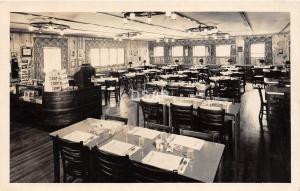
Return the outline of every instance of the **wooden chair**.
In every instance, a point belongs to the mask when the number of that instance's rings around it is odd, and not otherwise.
[[[113,92],[115,97],[116,103],[117,103],[119,99],[119,92],[120,90],[117,84],[117,81],[115,80],[105,80],[105,101],[106,105],[108,101],[110,101],[111,92],[112,94]]]
[[[263,115],[267,115],[268,117],[268,110],[267,106],[268,108],[268,104],[267,102],[264,98],[262,93],[262,89],[259,85],[258,89],[260,100],[260,107],[259,116],[259,120],[262,121],[263,117]]]
[[[202,139],[208,141],[215,142],[215,138],[213,133],[207,133],[196,131],[190,130],[180,129],[180,135],[181,135],[197,138]]]
[[[128,118],[125,118],[117,116],[105,115],[105,120],[111,120],[123,122],[125,125],[128,123]]]
[[[180,95],[180,91],[178,86],[167,85],[165,89],[166,89],[166,90],[169,94],[170,95],[175,96],[179,96]]]
[[[84,181],[88,181],[89,179],[89,157],[87,149],[83,146],[83,142],[77,143],[62,139],[57,136],[56,135],[55,140],[55,141],[58,147],[58,150],[60,154],[62,162],[63,168],[63,182],[68,182],[68,176],[72,176],[71,182],[73,182],[76,178],[80,178]]]
[[[134,161],[132,165],[133,169],[134,175],[136,182],[149,183],[153,182],[160,183],[174,182],[177,174],[176,172],[170,171],[165,170],[151,166],[146,164],[135,162]]]
[[[252,81],[254,85],[258,85],[256,84],[263,85],[264,83],[264,76],[263,69],[259,68],[254,68],[253,71],[253,76]]]
[[[232,141],[232,135],[231,130],[227,124],[225,124],[225,110],[223,109],[218,109],[218,110],[202,108],[199,107],[197,110],[198,122],[199,125],[194,127],[195,131],[205,132],[211,134],[215,135],[214,136],[219,138],[220,142],[225,143],[224,139],[227,135],[230,140],[231,143]]]
[[[189,97],[191,95],[196,95],[197,90],[196,87],[180,87],[179,92],[180,90],[180,94],[181,94],[185,97]]]
[[[154,84],[146,84],[145,87],[145,91],[146,89],[147,93],[152,93],[156,91],[158,91],[158,86]]]
[[[146,127],[146,123],[152,122],[157,123],[157,124],[162,123],[162,118],[163,114],[162,112],[163,108],[162,108],[163,106],[158,103],[159,102],[155,103],[148,102],[141,100],[140,103],[140,105],[142,109],[144,120],[144,127]]]
[[[129,182],[133,182],[133,178],[132,180],[133,175],[130,161],[128,155],[122,156],[115,155],[98,149],[96,145],[93,149],[94,163],[94,168],[95,172],[93,173],[94,175],[94,181],[99,182],[111,182],[120,183]]]
[[[179,130],[182,129],[192,129],[193,125],[193,106],[183,106],[175,105],[171,103],[170,105],[171,115],[172,120],[173,132],[179,134]]]
[[[147,128],[156,130],[165,132],[172,133],[173,131],[172,132],[172,127],[164,125],[153,123],[150,122],[146,124],[146,126]]]

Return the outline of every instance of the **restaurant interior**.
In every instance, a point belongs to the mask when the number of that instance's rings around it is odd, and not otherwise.
[[[180,12],[167,10],[152,12],[10,12],[10,137],[9,182],[16,183],[153,183],[291,183],[291,120],[290,20],[290,12]]]

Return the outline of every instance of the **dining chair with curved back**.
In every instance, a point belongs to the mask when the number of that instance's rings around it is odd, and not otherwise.
[[[149,183],[153,182],[160,183],[174,182],[176,177],[177,173],[173,171],[169,171],[155,167],[145,164],[137,162],[133,162],[132,166],[133,168],[134,175],[136,182]]]
[[[213,134],[216,138],[217,136],[221,142],[224,142],[224,137],[226,134],[230,140],[232,137],[231,133],[231,129],[227,126],[225,124],[225,110],[220,108],[221,109],[216,109],[204,108],[198,107],[197,111],[198,121],[199,126],[195,126],[195,130],[197,131],[209,133]]]
[[[63,182],[68,182],[68,176],[71,176],[73,181],[77,178],[81,179],[84,181],[88,181],[89,179],[89,165],[88,161],[89,161],[87,149],[84,147],[83,142],[72,142],[61,138],[57,136],[54,139],[55,144],[57,144],[57,147],[61,157],[63,169]]]
[[[163,114],[162,109],[163,111],[163,106],[158,103],[159,102],[154,103],[141,100],[140,103],[140,105],[142,109],[144,120],[144,127],[146,127],[148,122],[153,122],[159,124],[163,123],[162,122]]]
[[[94,163],[95,164],[94,168],[95,172],[93,173],[94,175],[94,181],[99,182],[113,182],[118,183],[133,182],[132,176],[133,178],[133,176],[130,159],[129,159],[128,155],[122,156],[117,155],[113,154],[103,151],[99,150],[97,146],[93,147]]]
[[[170,103],[170,107],[171,115],[173,130],[174,133],[179,134],[179,130],[182,129],[192,129],[193,127],[193,119],[194,121],[193,112],[193,106],[185,106],[177,105]]]

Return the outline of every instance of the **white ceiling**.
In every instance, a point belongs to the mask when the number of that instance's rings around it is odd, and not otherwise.
[[[137,31],[143,34],[138,38],[145,40],[155,40],[159,38],[168,37],[177,39],[196,38],[202,38],[206,35],[204,33],[193,35],[186,33],[185,30],[192,27],[198,27],[198,24],[187,19],[177,15],[176,20],[174,20],[164,15],[153,16],[152,19],[151,25],[147,24],[146,18],[136,18],[127,24],[123,24],[122,19],[122,13],[115,13],[111,12],[103,13],[85,12],[75,13],[42,12],[44,13],[28,13],[30,14],[11,13],[11,22],[10,26],[12,30],[21,31],[28,31],[28,27],[30,22],[45,20],[50,21],[49,17],[55,18],[52,22],[69,25],[71,29],[66,30],[65,34],[79,35],[112,38],[121,33]],[[271,34],[282,32],[289,32],[290,14],[285,12],[209,12],[178,12],[181,14],[205,24],[217,26],[218,30],[222,32],[228,32],[231,36],[244,35]],[[52,32],[46,31],[44,31],[50,33]]]

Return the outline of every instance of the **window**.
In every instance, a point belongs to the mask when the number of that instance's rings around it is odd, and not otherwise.
[[[164,56],[164,47],[160,46],[156,46],[158,47],[154,47],[154,55],[155,57],[159,57]]]
[[[124,49],[123,48],[119,48],[118,50],[117,48],[117,64],[120,65],[125,63],[124,53]]]
[[[91,49],[90,51],[91,65],[95,67],[100,66],[100,60],[99,49]]]
[[[115,49],[111,48],[112,49],[105,48],[101,48],[103,49],[91,49],[90,51],[90,55],[91,65],[95,67],[100,66],[108,66],[119,65],[124,64],[124,58],[125,60],[124,53],[124,49],[122,48]]]
[[[255,44],[251,44],[251,57],[265,57],[265,43],[257,43]]]
[[[217,45],[216,48],[216,57],[230,57],[231,47],[231,45]]]
[[[46,47],[43,49],[44,57],[44,72],[47,73],[55,69],[57,70],[61,70],[62,69],[61,66],[61,50],[60,48]]]
[[[172,56],[175,57],[179,57],[183,56],[183,46],[175,46],[173,47],[172,48]]]
[[[206,56],[206,50],[205,46],[193,46],[193,56],[198,57],[202,57]]]

